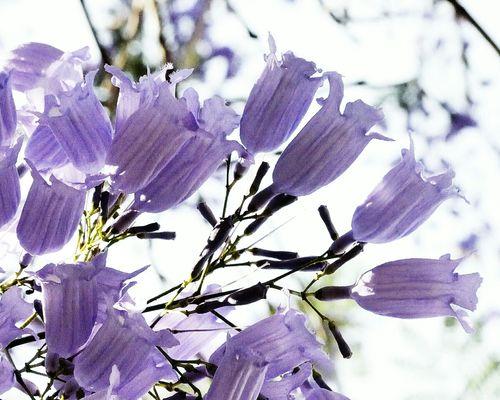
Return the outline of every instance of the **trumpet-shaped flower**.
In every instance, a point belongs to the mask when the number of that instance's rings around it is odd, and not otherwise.
[[[422,172],[422,165],[415,160],[413,144],[411,142],[410,150],[402,150],[402,160],[385,175],[382,180],[375,188],[362,205],[357,207],[352,218],[352,236],[357,241],[373,243],[385,243],[401,238],[411,233],[421,225],[437,208],[442,202],[449,198],[457,195],[458,191],[452,184],[454,173],[450,170],[444,173],[426,178]]]
[[[129,274],[104,266],[104,256],[100,255],[90,263],[66,264],[49,264],[35,274],[41,283],[42,288],[46,338],[49,352],[65,358],[72,356],[83,346],[90,336],[95,324],[104,317],[99,310],[105,308],[108,303],[114,304],[126,291],[125,282],[143,271],[142,269]]]
[[[176,379],[176,375],[169,363],[158,350],[155,346],[172,347],[179,343],[168,330],[152,331],[141,314],[131,313],[109,307],[106,319],[98,331],[86,345],[82,352],[77,355],[74,360],[74,375],[76,380],[84,389],[95,392],[106,390],[113,383],[112,394],[123,400],[136,400],[146,393],[154,383],[161,379]],[[110,384],[110,376],[114,372],[118,377]]]
[[[252,89],[245,107],[241,122],[241,140],[250,153],[267,152],[274,150],[288,139],[304,116],[312,101],[315,93],[322,82],[322,77],[312,77],[317,71],[315,64],[295,56],[290,52],[285,53],[282,60],[278,60],[274,40],[271,35],[269,38],[270,52],[266,57],[266,66],[261,76]]]
[[[476,293],[482,281],[478,273],[466,274],[462,275],[454,272],[462,260],[451,260],[448,254],[438,259],[408,259],[394,261],[382,264],[363,274],[356,284],[351,287],[325,287],[316,291],[316,298],[323,300],[346,298],[351,297],[362,307],[377,314],[399,318],[424,318],[440,316],[452,316],[457,318],[468,333],[473,331],[463,308],[474,312],[477,302],[477,297]]]

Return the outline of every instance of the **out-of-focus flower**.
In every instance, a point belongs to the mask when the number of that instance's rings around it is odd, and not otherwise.
[[[114,75],[114,83],[124,90],[120,95],[119,106],[118,124],[107,160],[107,164],[116,168],[112,177],[112,189],[126,193],[133,193],[144,187],[153,180],[182,147],[194,134],[198,127],[195,118],[189,110],[184,100],[176,98],[171,89],[176,85],[166,81],[164,75],[154,75],[134,84],[123,75],[118,73],[115,69],[108,68]]]
[[[20,190],[19,175],[16,167],[16,163],[19,151],[21,147],[21,141],[20,139],[15,147],[0,147],[0,228],[9,222],[15,215],[20,202]]]
[[[458,190],[452,183],[454,173],[451,169],[441,174],[425,177],[422,172],[423,166],[415,160],[413,144],[412,142],[409,150],[405,149],[402,152],[402,160],[386,174],[382,180],[375,188],[362,205],[358,206],[354,213],[352,221],[352,235],[356,241],[375,243],[385,243],[401,238],[411,233],[421,225],[437,208],[442,202],[451,197],[458,195]]]
[[[84,349],[74,360],[74,376],[78,383],[87,390],[96,392],[109,389],[110,383],[110,376],[114,370],[118,377],[113,384],[112,393],[122,400],[135,400],[145,394],[155,382],[161,379],[176,380],[176,375],[171,366],[155,346],[169,347],[180,344],[168,330],[152,331],[141,314],[119,310],[109,307],[107,313],[107,318],[95,335],[87,344]]]
[[[33,181],[21,214],[17,229],[17,236],[22,247],[31,254],[36,255],[43,254],[59,250],[70,240],[76,230],[84,208],[86,191],[86,187],[75,188],[58,179],[52,174],[49,184],[36,169],[32,168]]]
[[[288,139],[302,119],[310,105],[316,92],[322,81],[323,77],[312,77],[317,71],[314,63],[296,57],[290,52],[285,53],[282,60],[277,60],[274,40],[271,35],[269,38],[270,52],[266,57],[266,68],[253,88],[246,103],[241,122],[240,136],[243,144],[252,154],[271,151],[277,148]]]
[[[482,281],[478,273],[461,275],[455,272],[461,260],[451,260],[448,254],[438,259],[408,259],[394,261],[382,264],[363,274],[356,284],[351,287],[325,287],[316,291],[316,297],[321,300],[345,298],[352,297],[362,308],[381,315],[402,318],[424,318],[440,316],[453,316],[457,318],[468,333],[473,331],[464,309],[474,311],[477,303],[477,297],[476,293]]]
[[[2,71],[0,71],[0,147],[12,145],[17,123],[16,109],[12,93],[12,87],[10,74]]]
[[[144,270],[142,269],[129,274],[110,268],[105,267],[105,255],[101,254],[90,263],[67,264],[49,264],[36,273],[36,276],[41,283],[42,288],[46,338],[49,353],[55,353],[64,358],[74,355],[88,339],[96,323],[106,317],[101,312],[107,305],[116,303],[126,290],[124,283]]]
[[[22,292],[20,288],[16,287],[12,287],[3,294],[0,299],[0,347],[5,347],[13,340],[22,335],[23,331],[16,326],[25,320],[33,313],[33,306],[22,299]]]
[[[55,94],[56,96],[59,92],[69,90],[82,81],[83,75],[82,64],[90,59],[90,53],[87,47],[71,52],[66,53],[56,48],[46,44],[32,42],[23,45],[13,50],[11,58],[7,64],[7,68],[12,69],[12,82],[14,89],[24,92],[38,111],[43,107],[43,100],[45,95]]]
[[[175,359],[192,359],[203,353],[206,354],[213,350],[214,343],[221,335],[225,335],[231,329],[214,315],[210,313],[204,314],[193,314],[186,316],[181,313],[170,312],[161,319],[159,323],[155,326],[155,329],[168,329],[176,331],[174,335],[180,343],[178,346],[173,347],[168,350],[168,354]]]
[[[220,376],[229,375],[233,376],[234,381],[220,377],[215,379],[216,384],[219,380],[221,385],[226,385],[221,393],[230,393],[238,387],[239,379],[244,379],[245,374],[240,376],[224,366],[224,361],[237,365],[243,357],[241,368],[248,369],[248,374],[253,373],[253,379],[261,383],[258,388],[254,382],[247,382],[246,390],[250,393],[259,393],[262,388],[271,393],[275,390],[283,389],[274,378],[281,376],[288,381],[288,385],[283,385],[291,391],[300,385],[308,377],[304,375],[302,381],[291,378],[295,368],[307,363],[311,363],[325,367],[329,366],[329,360],[314,336],[305,326],[305,316],[291,309],[284,314],[277,314],[258,322],[229,339],[226,343],[213,353],[209,360],[221,368],[221,372],[217,371]],[[220,389],[213,389],[217,394]],[[260,365],[261,373],[257,371]],[[240,397],[251,399],[255,397]]]
[[[451,139],[463,130],[463,129],[477,127],[477,122],[471,115],[467,113],[455,112],[450,111],[450,125],[449,130],[445,138],[447,140]]]
[[[239,117],[232,109],[225,105],[223,99],[217,96],[205,101],[203,107],[200,107],[197,94],[192,88],[185,92],[183,97],[189,109],[195,118],[199,127],[194,134],[181,148],[162,170],[148,185],[137,192],[135,196],[135,201],[132,208],[142,211],[153,212],[160,212],[178,205],[192,195],[214,172],[221,163],[231,152],[237,151],[241,154],[245,151],[238,142],[224,138],[238,126]]]
[[[343,95],[343,84],[340,75],[333,73],[328,73],[330,88],[328,99],[322,101],[322,107],[311,119],[287,147],[279,158],[273,173],[273,181],[272,188],[273,192],[299,196],[307,195],[328,184],[341,175],[356,159],[372,139],[391,140],[376,133],[366,134],[374,124],[382,122],[383,117],[381,112],[359,100],[347,104],[342,115],[339,108]]]

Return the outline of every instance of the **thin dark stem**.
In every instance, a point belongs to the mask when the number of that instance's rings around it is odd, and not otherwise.
[[[112,58],[107,50],[104,46],[99,39],[97,31],[95,27],[92,22],[89,12],[84,0],[80,0],[81,5],[88,23],[93,35],[97,45],[101,54],[102,64],[107,64],[111,65],[113,62]]]
[[[148,300],[147,299],[147,304],[149,304],[163,297],[168,295],[173,292],[179,289],[182,285],[182,283],[179,284],[153,297]]]
[[[226,214],[229,196],[232,186],[229,182],[230,176],[230,171],[231,155],[229,155],[226,161],[226,184],[225,189],[226,189],[221,219],[225,218]]]
[[[157,348],[161,353],[170,363],[175,371],[179,374],[181,382],[185,383],[190,386],[191,389],[195,392],[198,399],[202,399],[202,395],[199,389],[190,381],[186,379],[185,378],[182,372],[180,371],[178,366],[176,360],[172,359],[162,348],[158,346]]]
[[[500,54],[500,48],[484,29],[482,27],[470,14],[457,0],[445,0],[452,5],[457,15],[458,16],[463,18],[469,22],[481,35],[491,46],[499,56]]]
[[[211,310],[211,313],[221,320],[222,321],[233,328],[238,331],[241,331],[241,329],[237,327],[237,326],[215,310]]]

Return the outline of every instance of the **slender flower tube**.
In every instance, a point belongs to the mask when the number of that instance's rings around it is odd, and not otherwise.
[[[378,266],[362,275],[356,284],[351,287],[325,287],[318,290],[315,295],[319,300],[330,300],[350,297],[367,310],[381,315],[407,319],[412,318],[424,318],[440,316],[451,316],[456,317],[468,333],[473,331],[464,309],[474,311],[477,303],[477,297],[476,293],[482,281],[481,277],[476,273],[462,275],[454,272],[462,260],[451,260],[448,254],[438,259],[406,259],[389,262]]]
[[[352,218],[352,237],[359,242],[382,243],[393,241],[408,235],[420,226],[437,208],[442,202],[451,197],[458,195],[458,190],[452,183],[454,172],[449,170],[441,174],[428,177],[424,177],[422,172],[423,168],[421,164],[415,160],[413,141],[409,150],[405,149],[402,152],[402,160],[384,176],[382,180],[375,188],[362,205],[357,207]]]
[[[269,36],[270,53],[265,57],[267,64],[261,76],[252,89],[245,107],[242,118],[240,135],[242,142],[251,154],[273,151],[288,139],[304,116],[312,101],[315,93],[322,82],[322,77],[312,77],[317,71],[315,64],[295,56],[290,52],[285,53],[282,60],[278,60],[276,53],[276,48],[273,37]]]
[[[259,359],[261,363],[261,369],[265,369],[265,380],[262,387],[262,391],[270,394],[275,393],[283,394],[286,390],[290,391],[301,385],[308,376],[303,370],[295,371],[296,367],[307,368],[307,363],[328,368],[329,364],[328,358],[321,348],[314,335],[305,327],[305,316],[293,310],[290,310],[284,314],[277,314],[258,322],[234,336],[228,339],[226,343],[213,353],[210,358],[210,362],[217,365],[225,371],[224,362],[231,362],[236,363],[243,352]],[[252,399],[255,397],[241,397],[241,399]],[[274,380],[280,376],[281,380]]]
[[[127,312],[109,307],[106,320],[81,353],[74,358],[74,377],[81,386],[87,390],[96,392],[107,389],[110,385],[110,376],[115,368],[119,374],[119,383],[115,384],[112,393],[122,400],[136,400],[146,393],[154,383],[161,379],[176,380],[176,375],[170,365],[155,346],[170,347],[180,344],[168,330],[152,332],[141,314]]]
[[[236,151],[242,154],[244,150],[238,142],[224,139],[226,135],[232,131],[238,125],[239,117],[233,110],[226,106],[221,98],[216,96],[205,101],[203,108],[199,107],[196,91],[190,90],[185,98],[187,105],[200,127],[196,132],[153,180],[145,187],[136,193],[133,209],[150,212],[160,212],[176,206],[191,196],[215,171],[222,162],[231,152]]]
[[[41,283],[42,289],[46,339],[49,352],[67,358],[75,354],[88,339],[96,323],[106,316],[100,315],[99,310],[106,307],[108,303],[114,304],[126,291],[125,282],[142,272],[144,268],[129,274],[104,266],[104,256],[100,255],[93,262],[73,264],[49,264],[36,273],[36,276]]]
[[[15,215],[20,202],[20,188],[19,175],[16,166],[16,164],[18,153],[21,147],[21,141],[20,139],[14,147],[0,147],[0,228],[8,223]]]
[[[92,71],[87,74],[83,83],[66,92],[59,92],[57,97],[51,96],[46,98],[45,110],[40,119],[40,124],[49,127],[53,135],[53,144],[54,150],[48,158],[60,158],[55,156],[61,154],[61,149],[69,160],[76,168],[84,173],[97,173],[104,166],[107,152],[111,144],[112,136],[112,126],[106,111],[94,93],[93,84],[97,71]],[[33,135],[30,141],[42,140],[51,135],[45,130],[43,135]],[[41,157],[36,152],[41,145],[37,143],[30,146],[35,146],[35,159]],[[39,169],[41,168],[31,160]],[[56,144],[60,144],[60,149]]]
[[[12,287],[3,294],[0,299],[0,348],[5,347],[13,340],[22,335],[22,330],[17,327],[17,325],[27,319],[32,313],[33,311],[33,306],[22,299],[22,292],[20,288],[16,287]]]
[[[71,238],[76,230],[84,208],[85,198],[85,188],[75,188],[66,184],[52,175],[49,185],[36,169],[32,168],[33,182],[24,205],[17,228],[17,236],[22,247],[31,254],[38,255],[56,251],[62,248]]]
[[[265,379],[268,365],[267,361],[263,360],[261,356],[248,349],[229,349],[223,357],[214,377],[213,381],[209,390],[205,397],[206,400],[217,400],[221,399],[242,400],[256,400],[259,395]]]
[[[10,73],[0,71],[0,147],[12,145],[17,123],[17,118],[16,109],[12,93],[12,87]]]
[[[271,187],[274,193],[284,193],[295,196],[301,196],[309,194],[330,183],[342,174],[356,159],[372,139],[391,140],[376,133],[367,134],[371,127],[384,119],[381,112],[359,100],[347,104],[342,115],[339,108],[343,95],[343,85],[341,76],[331,71],[328,75],[330,90],[328,98],[322,101],[322,107],[311,119],[286,148],[278,160],[273,173],[273,183]]]

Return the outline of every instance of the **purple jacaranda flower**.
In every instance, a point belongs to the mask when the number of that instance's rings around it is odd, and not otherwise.
[[[229,348],[229,345],[224,355],[221,360],[209,390],[204,398],[208,400],[230,399],[235,400],[254,400],[258,398],[265,379],[269,362],[264,359],[261,354],[246,348]]]
[[[106,307],[108,303],[115,304],[126,290],[125,282],[140,273],[143,269],[130,273],[124,273],[114,269],[105,267],[104,255],[100,254],[93,262],[73,264],[49,264],[36,273],[36,276],[41,283],[42,289],[46,339],[49,352],[65,358],[72,356],[82,347],[89,337],[96,323],[105,317],[99,311]]]
[[[0,147],[8,146],[12,146],[17,122],[16,109],[12,93],[10,73],[0,71]]]
[[[210,362],[223,367],[224,360],[228,359],[237,362],[238,354],[250,354],[253,360],[258,356],[260,365],[266,365],[264,389],[270,393],[288,388],[292,390],[300,385],[308,377],[304,375],[302,381],[295,379],[303,375],[291,377],[295,368],[307,363],[311,363],[317,366],[328,367],[329,361],[315,337],[305,326],[305,317],[296,311],[290,310],[284,314],[279,313],[260,321],[227,340],[228,341],[211,355]],[[277,377],[287,380],[280,387]],[[247,368],[256,368],[254,364],[249,363]],[[237,382],[228,382],[229,385],[237,385]],[[262,385],[258,390],[262,390]]]
[[[34,166],[41,171],[52,170],[60,168],[70,163],[70,161],[63,148],[56,139],[50,127],[42,125],[37,125],[32,134],[27,144],[25,151],[25,158],[31,161]]]
[[[43,254],[59,250],[69,241],[75,232],[84,208],[86,191],[85,185],[71,186],[51,175],[48,183],[37,170],[32,167],[33,182],[24,205],[17,228],[17,236],[22,247],[31,254],[36,255]]]
[[[56,48],[46,44],[38,43],[28,43],[24,44],[12,51],[12,56],[7,65],[8,69],[12,69],[12,82],[15,89],[26,93],[29,99],[39,107],[43,107],[43,99],[45,95],[53,94],[57,94],[61,91],[66,91],[73,88],[76,84],[80,83],[83,77],[82,64],[90,58],[90,53],[87,47],[71,52],[66,53]]]
[[[14,374],[14,370],[12,366],[9,361],[5,358],[0,356],[0,394],[2,394],[13,388],[16,384],[16,382]]]
[[[425,177],[422,172],[423,166],[415,160],[413,142],[409,150],[405,149],[402,152],[402,160],[385,175],[382,180],[375,188],[362,205],[357,207],[352,218],[352,235],[354,239],[361,242],[378,243],[389,242],[403,237],[411,233],[421,225],[436,209],[443,201],[458,194],[458,189],[451,184],[455,173],[451,170],[429,177]]]
[[[148,391],[154,383],[161,379],[176,380],[176,375],[171,366],[155,346],[171,347],[179,343],[168,330],[152,331],[141,314],[119,310],[109,307],[106,320],[81,353],[74,358],[74,377],[81,386],[87,390],[96,392],[108,389],[110,385],[110,377],[114,367],[119,375],[119,383],[115,383],[112,393],[122,400],[136,400]]]
[[[391,140],[376,133],[366,134],[374,124],[382,122],[383,118],[381,112],[359,100],[347,104],[342,115],[339,108],[343,95],[343,86],[341,76],[332,72],[328,74],[330,89],[328,98],[322,101],[322,107],[311,119],[286,148],[278,160],[273,173],[273,184],[267,189],[275,193],[284,193],[296,196],[301,196],[309,194],[330,183],[342,174],[356,159],[372,139]]]
[[[162,83],[166,82],[166,73],[172,69],[172,65],[168,64],[156,72],[143,76],[136,82],[132,81],[123,71],[116,67],[107,65],[103,68],[112,75],[111,82],[120,89],[116,110],[115,125],[115,130],[119,133],[122,129],[125,122],[131,115],[141,108],[151,105],[158,97],[161,90],[166,90],[166,85]],[[182,70],[174,71],[169,74],[169,80],[171,93],[175,90],[176,84],[185,79],[192,73],[192,69],[186,69]]]
[[[57,96],[46,96],[45,109],[40,118],[40,125],[50,128],[50,132],[41,128],[31,136],[27,158],[34,156],[31,161],[37,168],[42,169],[36,163],[41,157],[44,164],[53,159],[56,165],[48,167],[60,166],[63,154],[78,170],[88,174],[97,173],[104,165],[108,150],[111,144],[112,136],[112,126],[106,111],[94,93],[93,86],[96,70],[87,74],[84,82],[65,92],[59,92]],[[42,147],[42,154],[47,153],[43,159],[38,152]]]
[[[9,222],[15,215],[20,202],[20,188],[19,175],[16,166],[17,157],[22,144],[20,140],[14,147],[0,147],[0,228]]]
[[[22,330],[17,327],[17,324],[24,321],[33,313],[33,306],[22,299],[22,292],[20,288],[16,287],[12,287],[3,294],[0,299],[0,347],[5,347],[13,340],[22,335]]]
[[[120,118],[124,119],[131,109],[138,107],[124,122],[119,124],[108,155],[107,164],[115,169],[112,179],[112,187],[114,191],[120,191],[126,193],[133,193],[149,184],[174,156],[199,127],[195,118],[188,109],[185,101],[176,98],[172,92],[173,84],[166,81],[156,82],[154,78],[146,79],[144,85],[135,88],[125,81],[123,75],[116,74],[115,81],[120,83],[120,87],[127,87],[122,99],[123,109]],[[153,85],[155,96],[145,95],[146,101],[141,105],[141,90],[149,91],[148,85]],[[131,100],[126,99],[127,93],[133,96]]]
[[[302,119],[310,105],[316,92],[322,81],[323,77],[312,77],[317,71],[314,63],[296,57],[290,52],[285,53],[282,60],[278,60],[276,53],[276,48],[273,37],[269,36],[270,53],[266,57],[266,68],[251,91],[242,116],[240,134],[242,142],[250,153],[264,152],[271,151],[277,148],[288,139]]]
[[[226,135],[233,131],[238,124],[239,117],[232,109],[226,106],[222,98],[216,96],[205,101],[202,109],[199,105],[197,94],[193,89],[184,94],[187,106],[195,118],[199,126],[195,135],[188,140],[162,170],[148,185],[137,192],[135,196],[135,201],[132,208],[137,210],[151,212],[160,212],[176,206],[192,195],[215,171],[222,162],[231,152],[236,151],[243,155],[244,150],[238,142],[224,139]]]
[[[394,261],[382,264],[363,274],[355,285],[351,287],[325,287],[316,291],[316,297],[322,300],[345,298],[353,298],[362,308],[381,315],[402,318],[424,318],[440,316],[455,316],[469,334],[473,330],[463,309],[474,311],[477,303],[477,297],[476,293],[482,281],[478,273],[466,274],[462,275],[454,272],[462,260],[451,260],[448,254],[438,259],[407,259]]]

